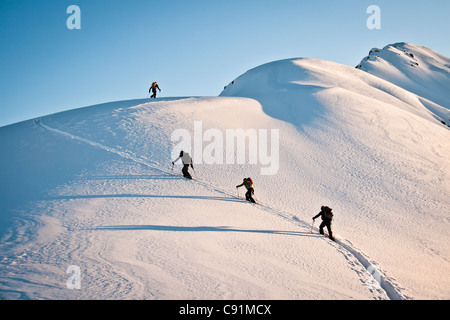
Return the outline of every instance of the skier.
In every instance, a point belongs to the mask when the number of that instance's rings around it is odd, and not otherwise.
[[[173,166],[181,157],[181,159],[183,163],[183,167],[182,172],[184,177],[188,179],[193,179],[188,170],[190,165],[191,166],[193,170],[194,169],[191,156],[187,152],[181,151],[179,157],[175,160],[172,163]]]
[[[333,216],[332,209],[326,206],[322,206],[320,211],[317,215],[313,217],[313,221],[320,216],[321,216],[322,220],[322,222],[320,226],[319,225],[319,230],[320,234],[324,235],[324,227],[326,226],[328,230],[329,238],[334,241],[334,238],[332,232],[332,228],[331,228]]]
[[[246,200],[252,202],[252,203],[256,203],[252,196],[254,193],[254,188],[252,179],[250,177],[248,178],[244,178],[242,184],[236,186],[236,188],[238,188],[242,186],[245,186],[247,190],[246,195],[245,193],[246,199]]]
[[[153,82],[150,88],[149,89],[149,94],[152,90],[152,94],[150,98],[156,98],[156,92],[157,88],[161,93],[161,90],[158,85],[157,82]]]

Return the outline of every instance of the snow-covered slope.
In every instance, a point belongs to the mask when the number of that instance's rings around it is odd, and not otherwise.
[[[450,59],[428,48],[412,44],[402,42],[385,46],[383,49],[374,48],[370,50],[369,55],[363,59],[357,68],[386,80],[411,92],[418,95],[421,102],[429,109],[436,114],[438,119],[450,125]]]
[[[437,121],[435,116],[417,95],[388,81],[359,70],[331,62],[312,59],[289,59],[271,63],[252,69],[236,79],[226,87],[220,96],[236,96],[252,98],[260,102],[266,114],[295,125],[303,137],[295,142],[297,146],[297,170],[302,176],[286,185],[305,184],[309,190],[319,188],[318,193],[340,210],[339,225],[360,246],[377,251],[379,257],[405,277],[401,284],[413,281],[414,274],[423,278],[435,278],[433,287],[448,287],[449,277],[431,276],[434,262],[441,267],[449,268],[448,255],[449,249],[443,227],[449,224],[449,190],[450,156],[448,127]],[[440,252],[430,260],[424,243],[433,243],[432,247]],[[298,197],[298,193],[292,192],[288,198]],[[416,287],[411,282],[409,287]]]
[[[233,128],[277,128],[283,132],[282,149],[291,148],[298,133],[292,126],[265,116],[256,100],[234,98],[187,98],[150,102],[146,101],[120,102],[67,112],[1,129],[2,147],[10,152],[2,160],[2,185],[6,186],[2,201],[8,211],[14,211],[14,227],[4,234],[2,244],[1,292],[3,298],[88,299],[248,299],[351,298],[366,299],[387,297],[384,291],[360,285],[368,276],[363,265],[345,249],[310,231],[299,218],[309,220],[319,209],[322,200],[310,190],[294,201],[296,207],[282,206],[286,189],[277,177],[259,177],[259,168],[246,165],[195,165],[194,181],[187,181],[179,175],[179,166],[172,172],[170,162],[172,146],[170,136],[178,128],[191,129],[195,121],[202,120],[204,128],[215,128],[222,131]],[[246,176],[254,177],[256,184],[256,198],[263,203],[277,200],[279,207],[249,204],[237,198],[235,187]],[[66,269],[72,265],[81,267],[81,290],[68,290]],[[19,205],[9,199],[26,186]],[[316,198],[316,203],[305,201],[307,196]],[[283,171],[293,169],[287,160]],[[35,191],[29,186],[36,183]],[[282,208],[292,208],[287,213]]]
[[[450,189],[449,185],[450,133],[423,104],[417,95],[361,70],[315,59],[290,59],[267,64],[249,71],[230,84],[219,97],[173,98],[116,102],[74,110],[0,128],[1,168],[1,215],[3,222],[0,264],[0,294],[2,298],[94,299],[368,299],[447,298],[450,287],[449,238],[446,230],[450,221]],[[213,140],[222,137],[225,150],[227,130],[245,129],[260,135],[273,129],[279,131],[279,162],[274,174],[262,175],[260,170],[268,165],[261,160],[254,164],[227,163],[227,154],[215,149],[216,163],[196,163],[193,182],[180,177],[180,166],[171,167],[176,143],[170,137],[180,129],[186,129],[195,141],[200,123],[203,155],[193,150],[194,160],[209,153]],[[318,221],[311,234],[311,219],[323,204],[332,207],[335,214],[334,229],[337,242],[317,234]],[[258,205],[253,205],[237,198],[235,186],[248,176],[254,179]],[[81,288],[70,290],[66,285],[70,265],[80,267]]]

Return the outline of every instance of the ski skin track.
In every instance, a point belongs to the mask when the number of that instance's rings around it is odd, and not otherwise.
[[[403,289],[399,287],[394,279],[386,276],[382,270],[378,267],[376,263],[367,258],[362,252],[354,247],[348,240],[335,237],[335,241],[329,240],[324,237],[322,238],[331,244],[336,243],[350,255],[354,257],[367,271],[371,267],[376,267],[379,272],[378,279],[374,278],[390,300],[407,300],[411,298],[401,293]],[[171,170],[166,170],[150,162],[146,159],[133,156],[125,152],[116,149],[69,133],[58,129],[52,128],[46,125],[39,119],[35,119],[34,124],[56,134],[64,136],[70,139],[76,140],[117,155],[169,175],[178,175]],[[304,227],[310,230],[311,224],[287,213],[277,210],[258,200],[256,204],[249,203],[253,205],[257,205],[260,209],[284,219],[290,222]],[[218,193],[247,202],[226,190],[217,187],[193,177],[192,181]],[[318,228],[313,229],[317,231]]]

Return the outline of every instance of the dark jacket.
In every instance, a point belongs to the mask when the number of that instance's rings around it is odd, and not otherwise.
[[[149,92],[152,91],[154,93],[156,93],[157,88],[160,92],[161,90],[156,82],[154,82],[151,86],[149,90]]]
[[[321,210],[317,215],[313,217],[314,220],[320,216],[321,216],[322,220],[327,220],[331,221],[333,218],[333,216],[332,209],[328,207],[322,205]]]

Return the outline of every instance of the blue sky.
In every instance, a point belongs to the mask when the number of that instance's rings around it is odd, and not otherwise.
[[[263,63],[286,58],[307,57],[329,60],[355,67],[371,48],[403,41],[425,46],[450,57],[449,24],[450,0],[416,1],[315,0],[166,0],[162,1],[144,0],[0,0],[0,126],[69,109],[118,100],[145,98],[151,81],[159,81],[162,97],[181,96],[217,96],[230,81],[246,71]],[[366,12],[368,5],[378,5],[381,10],[381,30],[369,30],[365,24],[369,16]],[[81,30],[69,30],[66,25],[68,6],[73,4],[81,8]]]

